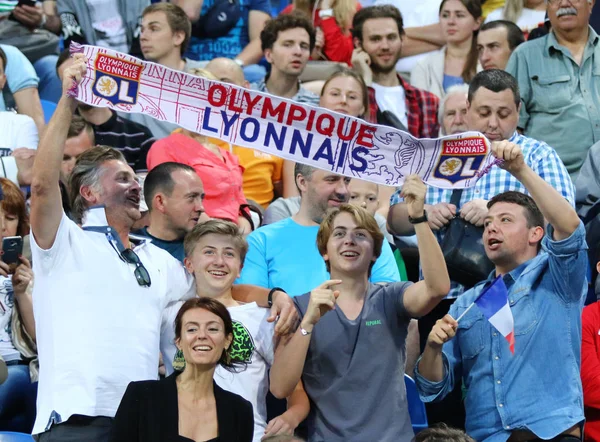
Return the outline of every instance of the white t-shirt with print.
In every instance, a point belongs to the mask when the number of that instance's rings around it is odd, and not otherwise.
[[[269,387],[268,371],[273,362],[274,356],[274,323],[266,322],[271,313],[268,309],[259,307],[255,302],[228,308],[234,325],[234,351],[236,355],[247,363],[246,369],[237,373],[230,372],[218,365],[213,378],[221,388],[239,395],[252,403],[254,414],[254,435],[253,442],[259,442],[264,435],[267,422],[266,399]],[[161,338],[161,350],[167,375],[173,373],[173,367],[172,363],[176,352],[174,326],[174,320],[182,303],[174,303],[164,311]]]
[[[181,263],[163,250],[142,239],[134,249],[151,277],[151,287],[141,287],[134,276],[135,266],[122,261],[103,233],[84,231],[63,213],[54,243],[49,250],[41,249],[31,234],[33,269],[36,279],[33,291],[33,305],[37,334],[37,343],[40,365],[36,420],[32,434],[44,432],[54,423],[64,422],[73,414],[114,417],[129,382],[156,379],[159,359],[159,336],[162,313],[169,303],[193,297],[195,292],[194,282]],[[104,208],[98,207],[87,211],[83,226],[107,226]]]

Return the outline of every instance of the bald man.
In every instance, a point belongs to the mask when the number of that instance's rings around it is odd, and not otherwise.
[[[272,155],[255,150],[233,145],[232,152],[239,157],[240,163],[244,168],[243,181],[243,190],[247,200],[255,202],[265,209],[274,199],[282,195],[283,169],[283,159]],[[205,69],[215,75],[219,81],[231,84],[245,88],[249,88],[249,83],[245,79],[241,67],[231,59],[223,58],[215,58],[206,65]],[[211,142],[229,151],[229,144],[220,140],[210,138]]]
[[[234,84],[241,87],[248,88],[250,87],[249,81],[245,80],[242,68],[232,59],[224,58],[215,58],[208,63],[204,68],[209,71],[217,77],[219,81],[226,83]]]

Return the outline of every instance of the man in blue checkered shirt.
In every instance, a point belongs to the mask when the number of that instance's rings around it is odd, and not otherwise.
[[[491,142],[507,140],[520,146],[527,165],[553,187],[574,206],[574,187],[566,168],[554,149],[543,142],[532,139],[519,134],[517,128],[521,103],[518,85],[514,77],[502,70],[493,69],[480,72],[473,78],[468,90],[466,122],[468,130],[482,132]],[[466,221],[481,227],[487,212],[487,202],[497,194],[512,190],[528,193],[525,187],[509,173],[499,167],[493,167],[487,174],[477,181],[476,186],[463,190],[458,207],[450,203],[452,190],[428,187],[425,206],[430,227],[435,231],[440,241],[443,237],[445,226],[456,216],[460,216]],[[438,404],[427,404],[429,423],[443,422],[462,428],[464,424],[455,420],[465,419],[456,410],[461,408],[460,385],[451,396]],[[455,299],[465,291],[465,287],[452,281],[451,289],[446,299],[439,304],[431,313],[419,320],[419,329],[422,352],[428,335],[436,320],[442,318],[448,311]],[[414,234],[414,230],[408,220],[407,210],[398,191],[392,197],[388,220],[391,234],[402,236]]]

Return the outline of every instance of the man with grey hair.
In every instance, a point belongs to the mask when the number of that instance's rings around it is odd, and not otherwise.
[[[441,101],[439,111],[438,120],[440,123],[440,132],[441,136],[458,134],[468,130],[465,118],[467,111],[467,105],[468,85],[463,84],[450,87]]]
[[[281,287],[292,296],[303,295],[329,278],[324,262],[317,248],[316,238],[320,223],[329,209],[349,201],[350,193],[348,187],[350,179],[337,174],[297,163],[294,172],[296,185],[301,197],[299,211],[291,217],[257,229],[247,237],[249,248],[240,279],[240,283],[251,284],[269,288]],[[399,273],[389,244],[384,242],[381,255],[373,266],[370,279],[373,282],[399,282]]]
[[[543,141],[554,147],[574,181],[590,147],[600,140],[600,59],[600,37],[589,24],[590,17],[595,0],[547,0],[547,11],[552,30],[546,36],[522,44],[511,55],[506,70],[518,80],[522,104],[520,111],[519,127],[526,136]]]
[[[139,217],[140,188],[133,170],[119,151],[105,146],[92,148],[79,156],[69,182],[74,222],[63,212],[58,182],[69,125],[77,104],[75,99],[66,95],[68,90],[85,76],[87,60],[83,54],[75,54],[73,63],[63,72],[63,95],[40,143],[33,170],[31,209],[31,244],[36,280],[33,296],[40,365],[36,420],[33,431],[41,441],[108,441],[114,416],[127,385],[133,381],[156,379],[159,361],[159,343],[162,312],[169,303],[195,295],[192,279],[177,260],[148,241],[129,234]],[[251,301],[254,293],[263,306],[267,306],[267,292],[261,288],[242,300]],[[287,296],[276,294],[274,304],[284,302],[292,312],[293,304]]]

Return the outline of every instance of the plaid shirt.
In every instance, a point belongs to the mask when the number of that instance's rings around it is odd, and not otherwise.
[[[525,162],[535,172],[558,191],[574,207],[574,186],[566,169],[555,150],[543,142],[516,133],[508,140],[521,146]],[[474,187],[463,190],[458,209],[467,202],[476,199],[488,200],[500,193],[513,190],[529,194],[524,186],[512,175],[499,167],[493,167],[490,171],[477,181]],[[425,204],[434,205],[443,202],[450,202],[452,190],[436,188],[429,186],[427,190]],[[446,298],[456,298],[466,290],[462,285],[452,282],[450,291]],[[403,201],[398,190],[391,198],[392,205]],[[439,230],[436,235],[440,244],[443,236]]]
[[[307,90],[298,82],[299,88],[298,92],[295,96],[291,98],[294,101],[311,105],[319,106],[319,102],[320,98],[315,94]],[[261,92],[270,93],[266,86],[266,78],[260,81],[261,82],[251,84],[251,89],[256,90]]]
[[[438,118],[439,98],[435,95],[427,91],[413,87],[405,81],[398,75],[400,85],[404,88],[408,122],[407,128],[410,134],[418,138],[438,138],[439,134],[439,125]],[[373,124],[377,123],[377,115],[378,107],[376,99],[376,91],[371,87],[369,87],[369,111],[367,120]]]

